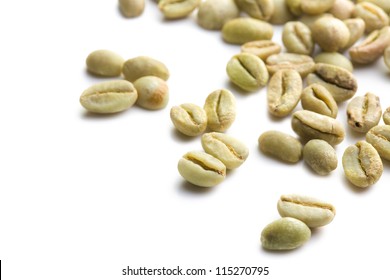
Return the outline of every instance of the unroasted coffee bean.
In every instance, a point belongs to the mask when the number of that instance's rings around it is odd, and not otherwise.
[[[388,68],[390,69],[390,46],[388,47],[387,47],[384,53],[384,61]]]
[[[350,36],[349,40],[347,44],[343,49],[344,50],[348,49],[354,45],[362,36],[364,34],[365,28],[365,22],[360,18],[353,18],[351,19],[347,19],[343,21],[349,30],[350,32]]]
[[[382,113],[379,97],[371,93],[367,93],[363,96],[358,96],[353,98],[349,103],[347,107],[348,124],[355,132],[365,133],[373,127],[379,123]]]
[[[204,105],[204,109],[207,115],[208,123],[208,128],[212,131],[223,132],[227,130],[231,126],[235,119],[236,115],[236,103],[234,95],[230,91],[226,89],[221,89],[212,92],[207,97]]]
[[[277,207],[279,214],[283,217],[290,217],[295,218],[305,223],[309,227],[313,228],[316,227],[320,227],[329,224],[334,218],[336,213],[335,208],[332,204],[325,202],[316,198],[294,194],[289,195],[282,195],[278,202]]]
[[[354,9],[355,9],[355,4],[350,0],[336,0],[333,5],[329,12],[330,13],[335,17],[342,20],[348,19],[352,17]]]
[[[207,115],[204,109],[194,104],[189,103],[185,103],[178,106],[171,107],[170,116],[172,121],[175,127],[182,133],[188,136],[196,136],[202,134],[206,130],[207,126]]]
[[[303,159],[317,174],[322,175],[327,175],[332,171],[336,169],[338,164],[337,155],[334,148],[324,140],[317,139],[313,139],[306,143],[303,149]]]
[[[389,17],[381,8],[374,4],[369,2],[361,2],[363,3],[358,3],[355,7],[354,14],[353,12],[354,17],[358,17],[363,19],[365,22],[365,33],[369,33],[375,30],[380,29],[384,27],[389,25]]]
[[[282,117],[286,116],[291,113],[298,103],[300,99],[302,91],[302,79],[298,72],[294,70],[288,69],[280,70],[273,75],[268,85],[267,91],[268,111],[273,115],[278,117]]]
[[[238,17],[240,12],[234,0],[205,0],[200,3],[197,16],[197,21],[200,26],[206,29],[213,30],[221,30],[224,24],[230,20]]]
[[[353,66],[351,62],[348,58],[341,54],[337,52],[323,52],[314,57],[314,61],[317,63],[322,63],[334,65],[345,69],[349,71],[349,72],[353,72]]]
[[[322,50],[329,52],[339,51],[343,49],[347,45],[349,41],[350,35],[349,29],[347,27],[344,22],[336,18],[328,18],[322,17],[315,22],[312,28],[312,32],[314,41],[320,46]]]
[[[236,0],[236,2],[238,6],[241,10],[249,15],[254,18],[267,21],[270,19],[274,12],[274,0]]]
[[[113,77],[118,76],[121,74],[124,61],[122,57],[115,53],[111,51],[107,50],[98,50],[89,54],[86,60],[87,70],[91,73],[97,75],[109,77]]]
[[[382,158],[390,161],[390,125],[378,125],[380,126],[376,126],[369,130],[369,131],[366,135],[366,141],[372,145],[377,150],[379,154]]]
[[[173,19],[182,18],[187,16],[191,14],[198,6],[200,2],[200,0],[161,0],[158,2],[158,6],[161,11],[167,19]]]
[[[275,54],[268,57],[266,61],[266,65],[269,73],[271,76],[279,70],[286,69],[290,69],[295,70],[300,73],[301,77],[305,77],[314,70],[315,64],[313,60],[310,56],[298,54],[288,53],[282,53],[278,54]]]
[[[270,19],[269,22],[273,24],[283,24],[289,21],[294,20],[294,15],[291,13],[286,4],[286,0],[273,0],[274,2],[274,10],[273,14]]]
[[[390,107],[388,107],[383,114],[383,120],[385,124],[390,125]]]
[[[280,160],[291,163],[296,163],[301,159],[302,153],[302,144],[294,137],[282,132],[272,130],[263,133],[258,140],[260,150],[264,153],[272,156]]]
[[[282,36],[282,40],[288,52],[300,54],[311,55],[314,48],[314,44],[311,32],[309,28],[304,24],[300,22],[296,21],[292,21],[285,24],[283,29]]]
[[[160,109],[165,108],[169,100],[169,89],[167,84],[164,80],[154,76],[146,76],[138,79],[134,82],[134,86],[137,90],[138,96],[137,103],[140,107],[151,110],[156,110]]]
[[[342,142],[345,136],[345,132],[343,127],[340,122],[332,118],[327,116],[321,115],[317,113],[305,110],[301,110],[294,113],[292,119],[292,128],[299,136],[305,140],[317,139],[321,139],[326,141],[332,145],[336,145]]]
[[[313,73],[309,74],[307,78],[307,84],[310,85],[314,83],[318,83],[327,88],[332,95],[336,102],[342,102],[347,100],[351,98],[356,92],[358,87],[357,82],[353,74],[343,68],[328,64],[318,63],[315,67]]]
[[[144,56],[139,56],[134,58],[133,58],[126,61],[123,66],[123,70],[122,70],[126,80],[133,82],[138,79],[145,76],[155,76],[160,78],[164,80],[168,80],[169,76],[169,72],[166,66],[161,62],[157,60],[150,57]]]
[[[254,54],[260,58],[264,61],[271,55],[273,54],[277,54],[281,52],[281,46],[278,44],[270,40],[257,40],[259,41],[254,41],[248,42],[242,45],[241,48],[241,52]]]
[[[130,18],[139,16],[143,13],[145,6],[145,0],[119,0],[119,7],[123,15]]]
[[[314,83],[310,85],[303,90],[301,98],[301,102],[303,109],[315,112],[324,115],[334,118],[336,118],[338,113],[338,107],[333,97],[330,93],[326,88],[319,84]]]
[[[354,185],[358,187],[364,188],[372,185],[376,183],[380,178],[382,174],[383,170],[383,165],[380,157],[376,149],[369,143],[365,141],[360,141],[353,145],[349,146],[345,151],[342,158],[343,167],[346,178]]]
[[[273,30],[272,25],[264,21],[256,19],[250,18],[238,18],[227,21],[224,25],[222,29],[222,35],[224,40],[229,43],[236,44],[243,44],[247,42],[258,40],[268,40],[272,39],[273,35]]]
[[[363,64],[367,64],[373,62],[381,57],[385,51],[385,50],[390,44],[390,27],[386,26],[379,30],[373,31],[363,42],[349,50],[349,54],[352,61],[358,63]]]

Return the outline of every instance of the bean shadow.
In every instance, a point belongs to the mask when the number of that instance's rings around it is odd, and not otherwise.
[[[184,180],[180,183],[179,184],[179,191],[185,193],[189,193],[198,195],[203,194],[210,193],[214,191],[215,187],[200,187],[192,184]]]

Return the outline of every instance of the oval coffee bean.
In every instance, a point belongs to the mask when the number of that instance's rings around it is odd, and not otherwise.
[[[291,12],[286,4],[286,0],[273,0],[274,4],[274,12],[269,21],[270,23],[278,25],[283,24],[289,21],[294,20],[294,16]]]
[[[340,51],[348,44],[350,37],[350,33],[348,28],[343,21],[336,18],[328,17],[322,17],[313,24],[312,31],[314,41],[320,46],[323,51],[332,52]]]
[[[81,105],[86,109],[91,112],[96,113],[102,113],[102,114],[119,112],[127,109],[133,105],[136,101],[138,96],[137,91],[133,85],[133,84],[127,81],[120,80],[116,81],[109,81],[96,84],[92,86],[87,89],[81,94],[80,101]]]
[[[247,42],[258,40],[268,40],[272,39],[273,35],[273,30],[272,25],[264,21],[256,19],[250,18],[237,18],[229,21],[225,23],[222,29],[222,35],[224,40],[229,43],[236,44],[243,44]]]
[[[336,102],[342,102],[347,100],[351,98],[356,92],[358,87],[357,82],[353,74],[343,68],[328,64],[318,63],[314,68],[313,73],[309,74],[307,78],[307,84],[310,85],[314,83],[318,83],[325,87],[332,95]]]
[[[124,59],[120,56],[112,51],[106,50],[98,50],[89,54],[86,60],[87,70],[91,73],[97,75],[109,77],[113,77],[121,75],[123,63],[124,63]]]
[[[269,56],[266,60],[266,66],[268,70],[270,75],[272,75],[278,71],[284,69],[290,69],[295,70],[300,73],[301,77],[305,77],[314,70],[315,64],[313,60],[310,56],[298,54],[288,53],[279,53],[281,54],[276,54]]]
[[[239,17],[240,11],[236,4],[234,0],[206,0],[200,2],[197,17],[197,21],[200,26],[205,29],[212,30],[221,30],[224,24],[230,20]]]
[[[240,141],[228,135],[222,133],[214,132],[203,134],[201,141],[203,149],[209,154],[215,157],[221,161],[225,165],[227,169],[233,169],[238,167],[243,164],[249,155],[249,151],[246,145]]]
[[[263,61],[268,57],[273,54],[276,54],[281,52],[281,46],[278,44],[270,40],[257,40],[259,41],[254,41],[248,42],[242,45],[241,48],[241,52],[254,54],[255,55],[262,59]]]
[[[207,126],[207,115],[204,109],[194,104],[186,103],[178,106],[172,107],[170,113],[171,120],[176,128],[178,130],[182,133],[188,136],[196,136],[202,134],[206,130]]]
[[[335,0],[301,0],[301,9],[303,13],[311,15],[316,15],[321,14],[327,11],[332,7],[335,2]]]
[[[221,161],[214,157],[204,152],[193,151],[187,153],[179,160],[178,165],[178,170],[180,174],[184,179],[193,184],[198,186],[205,187],[209,187],[216,186],[224,180],[226,176],[226,167]]]
[[[206,99],[204,106],[208,121],[208,128],[212,131],[223,132],[227,130],[231,126],[235,119],[236,115],[236,103],[234,95],[230,91],[226,89],[221,89],[210,93]]]
[[[371,128],[366,135],[366,141],[372,145],[378,152],[379,154],[382,158],[390,161],[390,125],[381,125]]]
[[[145,7],[145,0],[119,0],[119,7],[122,13],[125,17],[130,17],[128,18],[140,16],[143,12]]]
[[[381,8],[376,5],[369,2],[364,2],[356,4],[355,8],[354,13],[353,12],[354,17],[362,18],[365,22],[365,33],[369,33],[375,30],[381,29],[385,26],[389,25],[389,17]]]
[[[364,188],[372,185],[376,183],[380,178],[382,174],[383,170],[383,165],[380,157],[376,149],[370,144],[365,141],[360,141],[353,145],[349,146],[345,151],[342,158],[343,167],[346,178],[355,186]]]
[[[334,65],[345,69],[352,73],[353,71],[353,66],[351,62],[348,58],[341,54],[337,52],[323,52],[314,57],[314,61],[317,63],[322,63]]]
[[[267,91],[268,111],[273,115],[278,117],[282,117],[286,116],[291,113],[298,103],[301,97],[302,89],[302,79],[298,72],[294,70],[286,69],[284,70],[280,70],[273,75],[268,85]]]
[[[354,45],[362,36],[364,34],[365,28],[365,22],[360,18],[350,18],[352,19],[347,19],[343,21],[349,30],[350,34],[350,36],[349,40],[347,44],[343,49],[344,50],[348,49]]]
[[[345,132],[343,127],[340,122],[332,118],[327,116],[321,115],[317,113],[305,110],[301,110],[294,113],[292,119],[292,128],[299,136],[305,140],[317,139],[321,139],[327,142],[332,145],[336,145],[342,142],[345,136]]]
[[[336,0],[333,5],[331,9],[328,12],[337,18],[343,20],[351,18],[354,10],[355,9],[355,5],[352,1],[348,0]]]
[[[353,98],[349,103],[347,107],[348,124],[354,131],[362,133],[366,133],[370,129],[378,124],[382,115],[382,112],[379,97],[371,93],[367,93],[363,96],[358,96]]]
[[[390,69],[390,46],[385,49],[383,59],[384,57],[384,61],[387,67]]]
[[[308,86],[303,90],[301,98],[302,109],[312,111],[324,115],[334,118],[336,118],[338,113],[338,107],[333,97],[330,93],[326,88],[319,84],[314,83]]]
[[[292,21],[285,24],[283,28],[282,37],[282,41],[288,52],[298,54],[311,55],[314,49],[314,44],[312,36],[311,31],[306,25],[298,21]]]
[[[374,30],[363,42],[356,46],[351,48],[349,52],[352,61],[358,63],[363,64],[367,64],[373,62],[378,59],[384,54],[385,50],[390,44],[390,27],[387,26],[379,30]]]
[[[138,79],[134,82],[134,86],[137,90],[138,96],[137,103],[140,107],[151,110],[156,110],[160,109],[165,108],[169,100],[169,91],[167,83],[164,80],[154,76],[145,76]]]
[[[337,168],[338,162],[337,155],[334,148],[324,140],[317,139],[313,139],[306,143],[303,149],[303,159],[317,174],[322,175],[326,175]]]
[[[248,53],[241,53],[232,57],[228,63],[226,69],[228,75],[231,81],[239,87],[247,91],[254,91],[265,85],[268,81],[269,77],[268,71],[263,61],[258,57],[252,54]]]
[[[301,246],[309,240],[311,236],[311,230],[306,224],[299,220],[294,218],[286,217],[285,218],[281,218],[269,224],[265,227],[261,233],[261,243],[264,248],[270,250],[289,250],[294,249]]]
[[[290,195],[282,195],[279,200],[277,206],[278,211],[281,217],[289,217],[297,219],[305,223],[308,227],[312,228],[319,227],[329,224],[334,218],[336,213],[335,208],[332,204],[323,201],[312,197],[292,194]]]
[[[172,19],[182,18],[187,16],[191,14],[198,6],[200,2],[200,0],[161,0],[158,2],[158,6],[161,12],[164,14],[165,18]]]
[[[166,66],[161,62],[155,59],[145,56],[139,56],[134,58],[133,58],[126,61],[123,66],[123,73],[126,80],[133,82],[138,79],[144,76],[155,76],[160,78],[164,80],[168,80],[169,76],[169,72]]]
[[[390,125],[390,107],[388,107],[383,114],[383,120],[386,125]]]
[[[260,150],[264,153],[272,156],[280,160],[291,163],[296,163],[301,159],[302,153],[302,144],[295,138],[285,133],[271,130],[263,133],[258,139],[259,145]]]
[[[270,19],[274,12],[274,1],[272,0],[253,0],[255,1],[247,0],[236,0],[236,2],[241,11],[245,12],[246,13],[253,18],[254,18],[267,21]]]

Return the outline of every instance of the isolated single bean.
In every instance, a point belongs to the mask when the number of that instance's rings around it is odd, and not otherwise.
[[[311,111],[324,115],[334,118],[336,118],[338,113],[338,107],[333,97],[330,93],[326,88],[319,84],[314,83],[306,87],[303,91],[301,97],[301,103],[303,109]]]
[[[247,42],[258,40],[268,40],[272,39],[273,35],[273,30],[272,25],[267,22],[260,20],[252,18],[236,18],[226,22],[222,29],[222,35],[224,40],[229,43],[234,44],[243,44]]]
[[[234,0],[206,0],[200,2],[197,17],[197,21],[199,25],[203,28],[210,30],[221,30],[224,24],[230,20],[239,17],[240,11],[236,4]]]
[[[269,77],[268,71],[263,61],[258,57],[252,54],[248,53],[239,53],[241,54],[234,55],[229,61],[226,68],[227,73],[231,81],[235,84],[242,89],[246,91],[254,91],[259,89],[260,87],[265,86],[268,81]]]
[[[136,17],[140,16],[143,12],[145,7],[145,0],[119,0],[119,6],[120,10],[125,17],[130,17],[128,18]]]
[[[347,19],[343,21],[344,23],[347,27],[350,33],[349,41],[348,42],[346,46],[344,46],[343,51],[350,48],[351,47],[363,36],[365,29],[365,22],[360,18],[350,18],[352,19]]]
[[[231,136],[222,133],[214,132],[209,133],[205,133],[202,137],[201,141],[203,149],[209,154],[215,157],[221,161],[225,165],[227,169],[233,169],[237,168],[243,164],[247,158],[249,154],[249,150],[245,144],[237,139]]]
[[[373,62],[378,59],[384,54],[385,50],[390,44],[390,27],[386,26],[379,30],[376,30],[369,34],[365,40],[358,45],[350,49],[349,52],[351,59],[354,62],[362,64],[367,64]]]
[[[311,32],[309,28],[304,24],[298,21],[292,21],[285,24],[283,29],[282,36],[282,41],[288,52],[300,54],[311,55],[314,48],[314,44]]]
[[[323,51],[332,52],[339,51],[343,49],[348,43],[350,38],[350,34],[349,30],[343,21],[336,18],[330,17],[322,17],[317,20],[314,24],[312,28],[312,32],[314,41],[320,46]]]
[[[109,81],[96,84],[92,86],[87,89],[81,94],[80,101],[81,105],[90,112],[103,114],[120,112],[129,108],[136,102],[137,98],[137,91],[133,85],[133,84],[127,81],[119,80],[115,81]]]
[[[89,54],[86,61],[87,70],[91,73],[97,75],[109,77],[113,77],[121,75],[123,63],[124,63],[124,59],[120,56],[114,52],[107,50],[98,50]]]
[[[351,62],[348,58],[341,54],[337,52],[323,52],[314,57],[314,61],[317,63],[322,63],[334,65],[345,69],[349,71],[349,72],[353,72],[353,66]]]
[[[282,195],[279,200],[277,204],[277,208],[279,213],[282,217],[289,217],[297,219],[305,223],[308,227],[312,228],[319,227],[329,224],[334,218],[336,213],[335,207],[329,203],[313,197],[306,196],[294,194],[288,195]]]
[[[336,145],[340,143],[344,140],[345,135],[345,131],[341,123],[335,119],[313,112],[305,110],[301,110],[294,113],[292,119],[292,128],[302,139],[306,140],[317,139],[321,139],[326,141],[332,145]]]
[[[156,110],[160,109],[165,108],[169,100],[169,89],[167,84],[164,80],[154,76],[146,76],[138,79],[134,82],[134,86],[137,90],[138,94],[137,104],[143,108],[151,110]]]
[[[332,95],[336,102],[342,102],[347,100],[353,97],[356,92],[358,87],[356,77],[355,79],[354,75],[345,69],[340,67],[328,64],[321,63],[317,63],[314,68],[314,71],[308,75],[307,80],[307,84],[310,85],[314,83],[318,83],[325,87]]]
[[[297,248],[301,246],[309,240],[311,236],[311,231],[309,227],[303,222],[295,218],[285,217],[286,218],[281,218],[269,224],[262,230],[261,235],[261,243],[264,248],[270,250],[289,250]]]
[[[322,175],[326,175],[336,169],[338,164],[337,155],[334,148],[324,140],[316,139],[312,139],[304,145],[303,150],[303,159],[317,174]]]
[[[348,124],[355,132],[365,133],[373,127],[379,123],[382,113],[379,97],[371,93],[367,93],[363,96],[357,96],[352,99],[348,104],[347,109]]]
[[[271,78],[267,88],[267,93],[268,111],[273,115],[279,117],[284,117],[291,113],[298,103],[301,97],[302,89],[302,79],[298,72],[294,70],[288,69],[280,70],[274,74]]]
[[[126,80],[133,82],[138,79],[144,76],[155,76],[160,78],[164,80],[168,80],[169,76],[169,72],[166,66],[161,62],[157,60],[150,57],[144,56],[139,56],[134,58],[133,58],[126,61],[123,66],[123,70],[122,70]]]
[[[281,46],[278,44],[270,40],[257,40],[259,41],[254,41],[248,42],[242,45],[241,48],[241,52],[254,54],[260,58],[264,61],[271,55],[273,54],[277,54],[281,52]]]
[[[274,6],[274,0],[236,0],[236,2],[241,11],[245,12],[246,13],[250,16],[257,19],[268,21],[271,17],[273,14],[275,9]]]
[[[204,109],[206,113],[208,121],[208,127],[211,131],[222,132],[226,131],[233,123],[235,119],[236,115],[236,103],[234,95],[230,91],[226,89],[219,89],[221,90],[216,90],[209,94],[206,100],[204,105]]]
[[[176,128],[178,130],[182,133],[188,136],[196,136],[202,134],[206,130],[207,126],[207,115],[204,109],[194,104],[189,103],[185,103],[178,106],[172,107],[170,111],[170,117],[172,122]]]
[[[260,150],[264,153],[272,156],[282,161],[290,163],[294,163],[298,162],[301,158],[302,154],[302,145],[296,138],[285,133],[273,130],[262,133],[258,140]]]
[[[369,143],[365,141],[360,141],[353,145],[349,146],[345,151],[342,158],[343,167],[346,178],[354,185],[358,187],[364,188],[372,185],[376,183],[380,178],[383,172],[383,165],[380,157],[376,149]]]
[[[266,64],[269,74],[272,75],[279,70],[286,69],[290,69],[298,71],[302,77],[305,77],[314,70],[315,64],[313,60],[310,56],[298,54],[288,53],[279,53],[281,54],[276,54],[269,56],[266,60]]]
[[[379,154],[382,158],[390,161],[390,125],[378,125],[369,130],[367,134],[366,135],[366,141],[372,145],[377,150]]]
[[[180,174],[184,179],[193,184],[202,187],[212,187],[217,185],[225,179],[226,175],[226,168],[224,164],[219,160],[211,155],[204,152],[196,151],[186,153],[179,161],[178,164],[178,170]]]
[[[362,2],[355,5],[355,9],[353,14],[355,18],[356,17],[362,18],[365,22],[365,31],[366,33],[370,33],[375,30],[380,29],[384,27],[389,25],[389,16],[378,6],[372,3],[368,2]]]
[[[388,107],[383,114],[383,120],[386,125],[390,125],[390,107]]]
[[[158,6],[160,10],[163,14],[165,18],[172,19],[182,18],[187,16],[191,14],[198,6],[200,2],[200,0],[161,0],[158,2]]]

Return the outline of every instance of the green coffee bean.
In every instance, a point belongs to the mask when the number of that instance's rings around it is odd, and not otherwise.
[[[382,158],[390,161],[390,125],[378,125],[369,130],[367,134],[366,135],[366,141],[372,145],[378,152],[379,154]]]
[[[349,40],[347,44],[343,49],[343,51],[348,49],[354,45],[362,36],[364,34],[365,28],[365,22],[360,18],[353,18],[351,19],[347,19],[343,21],[349,30],[350,34],[350,36]]]
[[[318,83],[325,87],[332,95],[336,102],[342,102],[347,100],[351,98],[356,92],[358,87],[357,82],[353,74],[343,68],[328,64],[321,63],[317,63],[314,68],[313,73],[309,74],[307,78],[307,84],[310,85],[314,83]]]
[[[329,13],[323,13],[325,14],[313,15],[307,15],[305,14],[300,17],[300,22],[304,23],[307,27],[308,26],[312,33],[313,31],[313,27],[315,22],[319,19],[323,17],[328,18],[333,18],[333,15]],[[294,1],[296,0],[292,0]],[[299,1],[301,0],[297,0]]]
[[[272,0],[253,0],[255,1],[247,0],[236,0],[236,2],[238,6],[241,10],[249,15],[254,18],[267,21],[270,19],[274,12],[274,1]]]
[[[200,3],[197,16],[197,21],[200,26],[206,29],[211,30],[221,30],[225,23],[232,19],[237,18],[240,12],[238,7],[236,5],[234,0],[205,0]]]
[[[348,124],[354,131],[362,133],[367,133],[370,129],[378,124],[380,120],[382,113],[379,97],[371,93],[367,93],[363,96],[358,96],[353,98],[349,103],[347,107]]]
[[[332,118],[327,116],[321,115],[317,113],[305,110],[303,110],[294,112],[292,119],[292,128],[303,140],[320,139],[327,141],[330,145],[336,145],[342,142],[345,136],[345,132],[343,127],[340,122]]]
[[[236,44],[243,44],[247,42],[258,40],[268,40],[272,39],[273,34],[273,30],[272,25],[264,21],[256,19],[250,18],[238,18],[227,21],[224,25],[222,29],[222,35],[224,40],[229,43]]]
[[[310,29],[304,24],[300,22],[296,21],[292,21],[285,24],[283,29],[282,36],[282,40],[288,52],[300,54],[310,55],[313,51],[314,47],[314,43]]]
[[[130,17],[128,18],[140,16],[143,12],[145,7],[145,0],[119,0],[119,7],[122,13],[125,17]]]
[[[203,134],[201,141],[203,149],[209,154],[215,157],[221,161],[225,165],[227,169],[233,169],[237,168],[243,164],[249,155],[249,151],[246,145],[240,141],[231,136],[222,133],[214,132]]]
[[[270,250],[289,250],[294,249],[301,246],[309,240],[311,236],[311,232],[309,227],[301,221],[295,218],[285,217],[286,218],[281,218],[267,225],[263,230],[261,234],[261,241],[263,248]]]
[[[194,104],[188,103],[187,103],[172,107],[170,113],[171,120],[176,128],[182,133],[188,136],[196,136],[202,134],[206,130],[207,126],[207,115],[204,109]]]
[[[169,90],[167,85],[164,80],[154,76],[146,76],[138,79],[134,82],[134,86],[137,90],[138,94],[137,104],[143,108],[151,110],[155,110],[165,108],[169,100]]]
[[[388,107],[383,114],[383,120],[386,125],[390,125],[390,107]]]
[[[356,3],[355,9],[353,14],[355,18],[356,17],[362,18],[365,22],[365,31],[366,33],[370,33],[375,30],[377,30],[389,25],[389,17],[381,8],[374,4],[369,2],[362,2],[357,4]]]
[[[339,51],[343,49],[347,45],[349,41],[350,35],[349,29],[347,27],[344,22],[336,18],[328,17],[322,17],[315,22],[312,28],[312,32],[314,41],[320,46],[323,51],[332,52]]]
[[[289,195],[282,195],[279,200],[277,206],[278,211],[281,217],[289,217],[297,219],[305,223],[308,227],[312,228],[319,227],[329,224],[334,218],[336,213],[335,208],[332,204],[323,201],[313,197],[299,195],[295,194]]]
[[[302,144],[295,138],[285,133],[277,131],[271,130],[261,134],[258,140],[260,150],[264,153],[272,156],[280,160],[290,163],[294,163],[298,162],[301,158],[302,154]]]
[[[172,19],[182,18],[187,16],[191,14],[198,6],[200,2],[200,0],[160,0],[158,4],[159,9],[163,13],[165,18]]]
[[[363,64],[367,64],[373,62],[378,59],[384,54],[385,50],[390,44],[390,26],[386,26],[381,29],[373,31],[371,34],[369,34],[365,40],[357,46],[353,47],[348,51],[352,61],[358,63]]]
[[[267,92],[268,111],[273,115],[278,117],[282,117],[286,116],[291,113],[298,103],[301,97],[302,89],[302,79],[298,72],[294,70],[288,69],[280,70],[273,75],[268,85]]]
[[[376,149],[369,143],[365,141],[360,141],[353,145],[349,146],[345,151],[342,158],[343,167],[346,178],[354,185],[358,187],[364,188],[372,185],[376,183],[380,178],[382,174],[383,170],[383,165],[380,157]]]
[[[322,175],[327,175],[332,171],[336,169],[338,164],[337,155],[334,148],[324,140],[317,139],[313,139],[306,143],[303,149],[303,159],[317,174]]]
[[[336,118],[338,113],[338,107],[333,97],[330,93],[326,88],[319,84],[314,83],[310,85],[304,89],[301,96],[302,109],[312,111],[329,117]]]
[[[91,112],[104,114],[109,113],[114,113],[122,111],[127,109],[135,103],[137,99],[137,91],[133,85],[127,81],[120,80],[116,81],[109,81],[96,84],[92,86],[87,89],[81,94],[80,101],[81,105],[86,109]]]
[[[204,105],[204,109],[207,115],[208,123],[208,128],[212,131],[223,132],[227,130],[233,123],[235,119],[236,115],[236,103],[234,95],[230,91],[226,89],[219,89],[221,90],[216,90],[209,94],[206,100]]]
[[[387,47],[384,53],[384,61],[388,68],[390,69],[390,46],[388,47]]]
[[[343,20],[351,18],[353,14],[354,8],[355,10],[355,5],[352,1],[348,0],[336,0],[333,5],[329,12],[331,14],[335,17],[341,20]]]
[[[226,167],[221,161],[214,157],[204,152],[193,151],[187,153],[179,160],[178,165],[178,170],[180,174],[184,179],[193,184],[202,187],[212,187],[217,185],[225,179],[226,175]]]
[[[294,20],[294,16],[287,7],[286,0],[273,0],[274,2],[274,11],[269,21],[270,23],[275,24],[283,24],[289,21]]]
[[[169,76],[169,72],[166,66],[161,62],[152,58],[145,56],[140,56],[127,60],[124,64],[122,70],[126,80],[133,82],[138,79],[144,76],[155,76],[160,78],[164,80],[168,80]]]
[[[254,91],[259,89],[260,87],[265,86],[268,81],[269,77],[268,71],[263,61],[258,57],[252,54],[248,53],[241,53],[232,57],[228,63],[226,69],[228,75],[231,81],[239,87],[247,91]]]
[[[266,64],[269,74],[272,75],[278,71],[284,69],[290,69],[295,70],[300,73],[301,77],[305,77],[314,70],[315,64],[313,60],[310,56],[298,54],[288,53],[279,53],[281,54],[276,54],[269,56],[266,60]]]
[[[121,75],[123,63],[124,63],[124,59],[120,56],[112,51],[106,50],[98,50],[89,54],[86,60],[87,70],[93,74],[102,76],[113,77]]]
[[[387,13],[389,14],[390,12],[390,2],[387,0],[359,0],[357,1],[358,3],[363,2],[370,2],[376,5],[381,8]]]
[[[348,58],[341,54],[337,52],[323,52],[314,57],[314,61],[317,63],[322,63],[334,65],[345,69],[349,71],[349,72],[353,72],[353,66],[351,62]]]
[[[262,59],[263,61],[267,59],[270,55],[280,53],[281,51],[281,46],[278,44],[270,40],[257,40],[259,41],[254,41],[248,42],[242,45],[241,48],[241,52],[254,54],[255,55]]]

